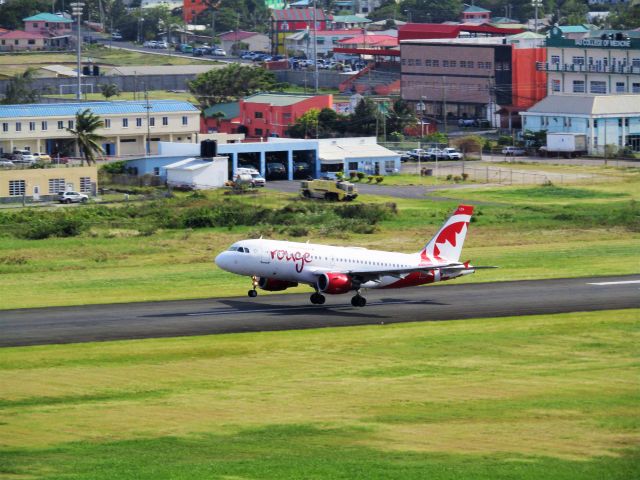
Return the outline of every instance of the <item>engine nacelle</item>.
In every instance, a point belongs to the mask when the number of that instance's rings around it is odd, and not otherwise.
[[[268,291],[281,291],[289,288],[298,286],[298,282],[293,282],[264,277],[260,277],[258,281],[258,286],[262,289]]]
[[[354,288],[352,280],[348,275],[341,273],[326,273],[319,276],[317,282],[318,291],[329,294],[343,294],[348,292]]]

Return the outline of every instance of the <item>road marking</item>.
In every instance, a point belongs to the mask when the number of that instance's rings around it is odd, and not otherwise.
[[[588,285],[606,286],[610,285],[614,285],[635,284],[640,284],[640,280],[633,280],[631,281],[626,281],[608,282],[588,283]]]

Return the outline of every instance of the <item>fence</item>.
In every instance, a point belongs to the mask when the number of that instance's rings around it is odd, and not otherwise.
[[[425,162],[420,165],[405,165],[402,170],[408,173],[419,173],[421,169],[431,170],[431,174],[450,179],[464,178],[477,183],[507,185],[537,185],[554,184],[561,185],[583,183],[600,183],[617,179],[615,176],[586,173],[573,173],[535,172],[488,166],[470,166],[463,162],[452,164],[437,165],[433,162]]]

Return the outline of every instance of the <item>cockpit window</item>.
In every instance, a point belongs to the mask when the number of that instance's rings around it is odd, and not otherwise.
[[[232,246],[227,250],[230,251],[239,251],[239,247],[233,246]]]
[[[249,249],[245,247],[232,246],[227,250],[230,251],[235,251],[243,253],[250,253]]]

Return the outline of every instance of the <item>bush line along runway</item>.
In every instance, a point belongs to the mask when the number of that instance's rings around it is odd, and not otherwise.
[[[636,308],[640,307],[640,275],[600,277],[449,285],[388,291],[367,291],[368,304],[364,309],[349,306],[350,295],[328,296],[325,306],[311,305],[306,294],[259,296],[255,299],[243,298],[223,298],[175,301],[9,310],[0,312],[0,346],[5,347],[215,334],[253,332],[426,321],[439,321],[463,319]]]

